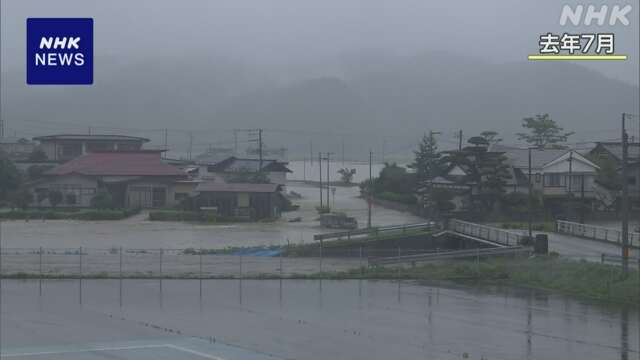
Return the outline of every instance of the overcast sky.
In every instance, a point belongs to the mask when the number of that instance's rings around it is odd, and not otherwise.
[[[634,5],[630,26],[577,28],[559,26],[560,10],[564,4],[577,4],[585,1],[533,0],[437,1],[413,0],[194,0],[175,1],[155,0],[118,0],[100,1],[78,0],[2,0],[2,65],[4,71],[15,68],[24,71],[25,21],[26,17],[93,17],[95,22],[95,57],[108,56],[122,63],[161,56],[176,58],[177,64],[188,64],[194,56],[211,56],[256,63],[283,70],[281,76],[287,77],[286,69],[297,68],[311,76],[334,71],[343,55],[362,50],[387,51],[394,54],[409,54],[426,51],[440,50],[474,57],[496,63],[524,60],[528,54],[536,52],[538,35],[547,32],[613,31],[616,35],[617,52],[630,55],[630,60],[621,63],[587,64],[608,76],[638,85],[638,2],[631,0],[605,1],[591,0],[589,4]]]
[[[500,130],[506,141],[513,142],[523,117],[548,111],[568,129],[577,130],[574,140],[617,137],[620,111],[639,112],[637,98],[639,78],[639,6],[637,0],[602,1],[550,0],[438,0],[98,0],[0,0],[3,117],[12,135],[29,137],[53,132],[72,131],[98,125],[148,129],[138,134],[162,141],[159,129],[179,126],[186,131],[209,129],[224,141],[228,141],[230,127],[276,127],[305,132],[303,136],[269,136],[271,143],[304,150],[317,132],[329,127],[337,133],[357,133],[360,138],[352,141],[353,152],[374,148],[395,148],[408,154],[422,132],[432,129],[443,132],[442,139],[457,144],[457,140],[444,138],[464,127],[470,134],[485,129]],[[94,85],[90,87],[25,86],[25,55],[26,19],[30,17],[92,17],[94,21]],[[538,37],[545,33],[613,32],[616,36],[616,53],[629,55],[627,62],[583,62],[579,65],[636,88],[620,86],[597,75],[566,64],[534,64],[526,61],[527,55],[538,53]],[[564,4],[633,5],[629,25],[579,27],[558,25]],[[555,92],[546,91],[556,77],[566,73],[569,84]],[[187,134],[177,131],[169,134],[179,148],[186,148]],[[373,66],[375,75],[348,79],[364,67]],[[204,148],[212,140],[199,131],[196,142]],[[340,80],[300,85],[301,80],[324,78]],[[335,146],[336,134],[327,134],[325,146]],[[334,124],[318,124],[332,117]],[[261,116],[272,109],[269,121]],[[245,96],[238,104],[233,96]],[[403,120],[403,126],[396,126],[395,120]],[[489,70],[484,63],[495,64]]]

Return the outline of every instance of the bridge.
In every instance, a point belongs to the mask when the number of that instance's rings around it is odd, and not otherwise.
[[[435,238],[443,236],[450,236],[466,239],[479,244],[484,256],[501,255],[505,252],[524,252],[532,250],[523,245],[523,241],[528,235],[527,230],[508,230],[488,225],[474,223],[452,218],[444,229],[432,222],[360,229],[348,231],[314,235],[314,240],[335,240],[368,239],[373,237],[398,238],[423,233],[429,233]],[[548,237],[549,243],[549,251],[556,252],[565,257],[598,262],[609,259],[614,259],[621,254],[621,231],[616,229],[558,220],[556,224],[556,231],[548,233],[538,231],[534,231],[534,235],[545,233]],[[479,255],[474,250],[468,248],[464,250],[429,252],[385,258],[370,259],[370,263],[381,263],[426,261],[447,258],[473,256]],[[640,233],[630,232],[629,237],[631,248],[630,257],[634,259],[640,258]]]

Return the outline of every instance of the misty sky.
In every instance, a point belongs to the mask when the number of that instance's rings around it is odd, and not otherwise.
[[[127,64],[171,63],[177,71],[190,67],[191,63],[223,62],[239,64],[260,72],[270,81],[284,85],[301,80],[325,76],[341,77],[353,54],[375,54],[369,61],[384,64],[386,56],[411,56],[417,54],[438,52],[469,59],[471,65],[474,61],[498,64],[526,61],[526,56],[538,52],[538,35],[548,32],[616,32],[616,53],[629,55],[628,62],[582,63],[608,77],[637,87],[639,80],[638,57],[639,51],[638,2],[630,0],[610,1],[505,0],[468,1],[387,0],[187,0],[183,1],[139,0],[134,1],[2,0],[1,5],[1,44],[2,76],[15,72],[24,78],[25,64],[25,18],[30,17],[94,17],[95,87]],[[558,24],[561,7],[566,3],[634,5],[630,26],[576,28],[572,26],[563,28]],[[19,129],[16,119],[8,119]],[[12,88],[5,86],[2,91],[11,92]]]

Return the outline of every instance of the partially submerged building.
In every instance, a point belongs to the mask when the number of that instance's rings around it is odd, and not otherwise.
[[[48,200],[38,201],[42,196],[52,190],[57,190],[62,193],[65,200],[57,206],[78,207],[90,207],[93,198],[101,190],[108,191],[111,195],[115,206],[126,208],[156,208],[175,205],[178,201],[175,196],[176,182],[187,179],[186,172],[161,161],[161,151],[152,150],[130,151],[121,150],[108,152],[94,152],[79,156],[44,173],[43,178],[31,184],[31,188],[34,193],[35,206],[51,206]]]
[[[200,183],[196,186],[195,191],[198,196],[198,203],[203,207],[215,209],[216,213],[222,216],[237,218],[248,220],[257,220],[267,218],[274,218],[279,217],[284,204],[281,192],[281,185],[272,183],[266,184],[232,183],[220,183],[212,181],[206,181]]]
[[[199,166],[199,177],[211,181],[218,183],[241,182],[242,178],[260,173],[265,175],[269,183],[285,186],[287,179],[287,173],[293,172],[287,167],[287,163],[271,159],[264,159],[261,161],[258,159],[251,159],[231,157],[212,165]]]

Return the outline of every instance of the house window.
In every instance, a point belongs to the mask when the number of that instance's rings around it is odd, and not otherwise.
[[[187,198],[188,196],[188,194],[187,193],[177,192],[174,195],[175,202],[176,201],[181,201]]]
[[[546,174],[545,177],[545,181],[544,185],[547,186],[551,187],[556,186],[562,186],[562,175],[560,174]]]
[[[536,173],[535,176],[535,182],[538,183],[541,181],[541,175],[540,173]]]

